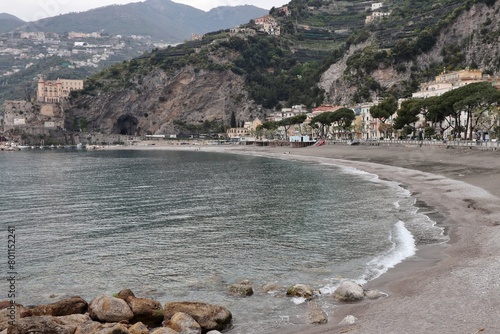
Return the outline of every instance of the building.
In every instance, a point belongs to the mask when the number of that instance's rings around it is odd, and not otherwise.
[[[256,118],[254,121],[250,122],[245,122],[244,126],[243,127],[231,128],[227,130],[227,136],[231,139],[246,137],[248,137],[254,134],[258,126],[262,124],[262,122],[260,119]]]
[[[418,92],[412,94],[412,98],[425,98],[439,96],[447,92],[471,83],[487,81],[488,78],[483,77],[482,70],[471,70],[467,68],[467,69],[459,71],[449,72],[444,71],[440,75],[436,76],[434,81],[422,83]]]
[[[54,81],[45,80],[41,77],[38,82],[37,97],[37,102],[54,103],[59,103],[61,99],[69,97],[71,91],[83,90],[83,80],[58,79]]]

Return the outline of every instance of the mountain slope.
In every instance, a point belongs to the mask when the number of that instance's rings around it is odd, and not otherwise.
[[[386,5],[397,4],[400,13],[360,29],[353,29],[342,41],[326,38],[338,33],[323,30],[325,39],[306,38],[300,29],[306,22],[318,24],[313,30],[323,25],[321,17],[332,16],[332,11],[324,13],[328,8],[306,9],[319,12],[320,18],[310,13],[286,17],[275,15],[285,33],[281,36],[231,36],[227,33],[207,34],[203,40],[164,50],[159,50],[125,64],[121,64],[88,79],[86,91],[72,101],[76,117],[85,117],[102,132],[118,131],[116,125],[122,117],[133,117],[139,121],[142,117],[135,103],[139,98],[142,102],[140,112],[155,110],[160,114],[154,124],[143,121],[136,133],[171,133],[179,130],[181,125],[198,125],[215,119],[228,125],[231,111],[237,114],[238,119],[250,120],[255,116],[286,106],[303,103],[310,107],[322,102],[349,105],[387,96],[407,97],[418,88],[419,83],[431,79],[445,68],[451,71],[468,67],[481,68],[488,74],[500,74],[499,47],[500,23],[494,19],[500,8],[500,1],[464,1],[450,0],[446,2],[428,0],[420,4],[432,10],[432,14],[411,22],[402,19],[415,3],[411,2],[388,1]],[[225,98],[214,91],[221,81],[210,78],[224,78],[231,90]],[[339,21],[346,21],[361,14],[347,6]],[[164,75],[168,80],[148,79],[153,85],[143,83],[145,79]],[[218,108],[207,108],[215,100],[219,101]],[[111,119],[101,116],[104,109]],[[124,94],[130,98],[116,99]],[[294,0],[295,5],[306,2]],[[317,58],[307,54],[314,51]],[[192,73],[188,78],[181,73]],[[393,38],[394,35],[407,37]],[[347,2],[338,1],[339,5]]]
[[[0,34],[2,34],[8,32],[17,28],[25,24],[25,22],[15,16],[5,13],[0,13]]]
[[[124,35],[147,35],[168,42],[178,42],[191,38],[192,33],[200,34],[221,29],[227,29],[239,24],[245,23],[254,18],[265,15],[268,11],[253,6],[221,7],[213,9],[208,13],[190,6],[176,3],[169,0],[148,0],[144,2],[121,5],[113,5],[99,8],[79,13],[72,13],[44,19],[31,23],[25,27],[26,30],[37,31],[49,31],[62,34],[69,31],[88,32],[104,32],[113,35],[119,34]]]

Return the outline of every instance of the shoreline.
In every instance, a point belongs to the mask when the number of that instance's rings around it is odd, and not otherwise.
[[[338,306],[330,317],[327,325],[292,326],[275,332],[281,334],[303,333],[307,334],[334,333],[347,330],[351,333],[426,333],[430,332],[449,333],[495,333],[500,332],[500,261],[497,255],[500,249],[500,215],[500,156],[499,152],[464,150],[428,147],[389,147],[329,146],[294,149],[289,147],[265,147],[190,146],[156,145],[128,147],[118,149],[190,150],[255,155],[294,160],[320,161],[325,159],[341,167],[354,168],[378,175],[382,179],[396,182],[407,188],[417,200],[416,207],[422,209],[419,202],[443,219],[440,225],[447,230],[449,239],[448,243],[419,246],[415,256],[402,262],[379,277],[365,284],[365,288],[380,290],[389,294],[388,298]],[[351,314],[360,319],[353,325],[347,327],[337,325],[345,316]]]

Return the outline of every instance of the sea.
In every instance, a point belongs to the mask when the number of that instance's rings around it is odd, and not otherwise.
[[[286,289],[295,284],[307,284],[317,292],[316,300],[328,315],[337,307],[332,296],[334,289],[345,279],[363,284],[383,274],[391,267],[412,256],[420,244],[440,243],[446,240],[443,228],[417,207],[415,197],[397,183],[380,180],[377,176],[354,169],[346,169],[324,161],[297,161],[264,157],[196,151],[84,150],[47,149],[0,153],[0,223],[5,241],[10,227],[15,229],[16,302],[26,305],[49,303],[77,294],[88,301],[102,294],[111,295],[123,289],[130,289],[139,297],[156,299],[162,303],[173,301],[201,301],[227,307],[233,314],[231,333],[270,333],[288,326],[308,323],[307,306],[303,299],[286,297]],[[227,292],[228,285],[249,279],[255,292],[251,297],[230,296]],[[3,276],[9,272],[5,260],[1,266]]]

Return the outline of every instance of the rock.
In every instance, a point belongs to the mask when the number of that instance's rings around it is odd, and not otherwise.
[[[172,329],[167,327],[162,327],[164,328],[159,328],[154,330],[151,334],[179,334],[178,332]]]
[[[365,290],[364,292],[364,296],[369,299],[377,299],[382,297],[386,297],[387,295],[387,294],[377,290]]]
[[[136,323],[128,329],[130,333],[131,334],[149,334],[149,332],[148,327],[144,324],[140,322]]]
[[[310,287],[303,284],[297,284],[293,286],[288,288],[286,295],[289,296],[298,297],[302,297],[308,299],[312,298],[314,294],[312,289]]]
[[[347,315],[339,324],[340,325],[351,325],[355,324],[358,319],[355,317],[351,315]]]
[[[135,294],[129,289],[122,289],[116,296],[116,297],[122,299],[126,301],[128,297],[135,297]]]
[[[85,300],[78,296],[68,298],[54,303],[27,308],[26,312],[23,312],[22,317],[39,316],[62,316],[74,314],[82,314],[86,313],[88,308],[88,304]]]
[[[77,328],[90,319],[87,315],[70,315],[68,316],[57,317],[49,316],[34,316],[20,319],[16,321],[15,325],[10,327],[8,331],[9,334],[23,334],[44,333],[73,334],[76,332]]]
[[[206,333],[207,334],[220,334],[222,333],[216,330],[213,330]]]
[[[316,302],[309,302],[308,304],[308,308],[309,322],[312,324],[323,324],[327,323],[328,319],[327,315]]]
[[[176,331],[183,334],[201,334],[201,326],[189,315],[185,313],[181,312],[176,312],[172,317],[166,324],[167,327],[171,328]]]
[[[164,317],[167,322],[172,318],[175,313],[182,312],[191,316],[201,327],[203,332],[206,332],[212,330],[223,330],[231,323],[232,315],[225,307],[199,302],[171,302],[165,304],[164,313]]]
[[[133,318],[134,314],[128,305],[124,300],[117,298],[102,295],[91,301],[89,308],[89,315],[93,320],[97,320],[103,322],[116,322],[127,321]]]
[[[156,327],[160,326],[164,318],[163,308],[160,302],[154,300],[143,298],[138,298],[134,296],[127,296],[126,302],[132,311],[134,317],[131,319],[131,323],[141,322],[148,326],[152,327]]]
[[[164,317],[163,313],[163,309],[160,302],[151,299],[137,298],[133,292],[129,289],[124,289],[119,292],[116,297],[125,301],[131,309],[134,316],[129,322],[134,323],[141,322],[148,326],[152,327],[156,327],[161,326]]]
[[[250,281],[246,280],[242,281],[243,282],[233,284],[228,287],[228,294],[235,296],[237,296],[244,297],[253,295],[254,292]]]
[[[343,302],[352,302],[362,300],[364,297],[364,293],[363,289],[360,285],[350,281],[345,281],[334,291],[333,296],[335,300]]]

